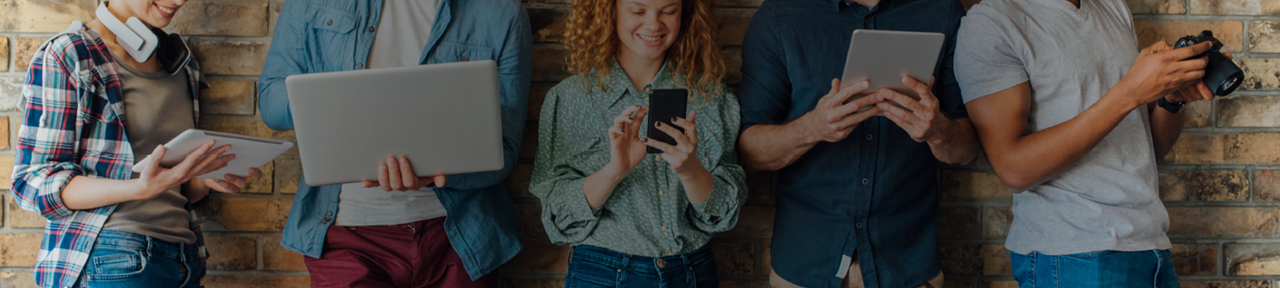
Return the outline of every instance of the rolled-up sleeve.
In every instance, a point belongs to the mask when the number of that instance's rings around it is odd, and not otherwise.
[[[741,104],[741,117],[733,117],[741,120],[740,130],[744,131],[757,124],[781,124],[786,121],[787,113],[791,106],[791,87],[781,41],[778,37],[776,18],[769,9],[761,9],[752,19],[744,36],[742,51],[742,77],[738,99]]]
[[[736,145],[740,121],[739,106],[738,101],[733,93],[727,93],[720,97],[717,114],[723,122],[716,131],[718,135],[720,152],[713,165],[707,165],[713,177],[713,185],[708,200],[702,203],[695,204],[691,203],[689,216],[697,229],[710,233],[724,232],[733,228],[736,224],[741,206],[745,203],[747,196],[744,171],[737,161]],[[726,86],[722,91],[732,91]]]
[[[568,116],[560,112],[560,94],[553,88],[547,95],[543,104],[539,123],[536,159],[530,186],[530,192],[540,198],[542,205],[542,220],[549,239],[556,244],[575,243],[585,240],[598,225],[601,208],[592,209],[588,203],[584,191],[584,180],[594,171],[585,171],[580,162],[571,155],[581,151],[574,151],[572,141],[580,141],[584,139],[572,139],[572,135],[560,130],[562,122],[571,122],[564,118]]]
[[[75,163],[78,134],[79,95],[90,93],[78,78],[79,74],[70,71],[79,71],[75,48],[67,37],[60,36],[53,39],[35,53],[22,90],[24,117],[18,132],[18,146],[11,190],[16,202],[21,208],[35,212],[48,219],[54,220],[70,216],[73,212],[63,204],[61,193],[73,177],[85,174],[83,169]]]

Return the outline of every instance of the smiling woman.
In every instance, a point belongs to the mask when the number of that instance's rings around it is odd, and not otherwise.
[[[49,220],[34,271],[37,284],[44,287],[200,287],[206,258],[200,226],[196,223],[191,204],[200,201],[212,190],[233,194],[246,186],[246,179],[229,174],[222,179],[194,178],[224,167],[235,156],[222,154],[231,147],[206,143],[180,164],[170,168],[158,166],[158,160],[145,165],[142,173],[131,173],[135,161],[151,153],[160,158],[166,151],[162,144],[187,129],[196,128],[201,89],[209,87],[181,38],[157,29],[167,26],[185,1],[119,0],[102,3],[97,10],[98,19],[86,24],[74,22],[70,28],[46,41],[35,53],[22,90],[24,121],[18,133],[19,142],[12,186],[13,199],[24,209],[37,212]],[[249,169],[249,177],[261,176],[259,169]]]

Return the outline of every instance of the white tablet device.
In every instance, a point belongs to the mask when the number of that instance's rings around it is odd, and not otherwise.
[[[210,140],[216,140],[214,148],[224,145],[231,145],[231,149],[224,154],[234,154],[237,158],[229,162],[227,166],[219,170],[198,176],[200,178],[224,179],[225,173],[243,177],[248,175],[249,168],[260,168],[293,147],[293,143],[287,141],[247,136],[235,134],[195,129],[188,129],[164,145],[167,150],[159,165],[163,167],[173,167],[180,163],[201,145]],[[149,156],[135,163],[132,172],[142,172],[147,162],[154,160]]]
[[[909,76],[928,85],[931,79],[946,36],[940,33],[858,29],[853,32],[840,85],[848,85],[868,79],[870,85],[865,93],[874,93],[881,88],[888,88],[919,100],[918,94],[902,83],[902,76]]]
[[[312,186],[358,182],[364,179],[378,180],[377,168],[391,155],[407,155],[416,174],[422,176],[500,170],[504,164],[497,66],[493,60],[473,61],[378,69],[294,75],[287,77],[285,81],[306,184]]]

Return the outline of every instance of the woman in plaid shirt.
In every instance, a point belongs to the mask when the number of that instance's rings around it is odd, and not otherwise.
[[[69,29],[45,42],[34,55],[22,90],[24,117],[19,133],[17,162],[13,172],[12,194],[21,207],[38,213],[48,219],[33,276],[41,287],[199,287],[206,257],[201,234],[190,205],[204,198],[212,190],[234,194],[246,185],[245,179],[228,174],[224,179],[197,179],[193,177],[223,168],[235,155],[209,156],[223,154],[231,147],[206,143],[180,164],[170,168],[159,167],[156,161],[149,161],[142,173],[130,172],[135,161],[149,153],[158,158],[166,152],[162,144],[185,130],[197,127],[199,91],[208,87],[194,60],[176,69],[164,69],[159,60],[144,53],[133,54],[120,44],[134,35],[123,35],[118,39],[116,32],[129,33],[133,31],[109,30],[100,19],[84,24],[75,21]],[[134,17],[151,27],[166,27],[184,0],[117,0],[101,4],[116,18],[123,22]],[[260,177],[261,171],[252,168],[248,177]]]

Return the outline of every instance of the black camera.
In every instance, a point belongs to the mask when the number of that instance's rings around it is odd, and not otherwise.
[[[1202,80],[1216,96],[1225,96],[1231,94],[1244,80],[1243,70],[1219,51],[1224,45],[1214,37],[1212,31],[1206,30],[1195,36],[1186,36],[1179,39],[1174,46],[1176,48],[1181,48],[1205,42],[1212,42],[1212,47],[1204,53],[1191,58],[1207,57],[1208,62],[1205,70],[1205,74]]]

